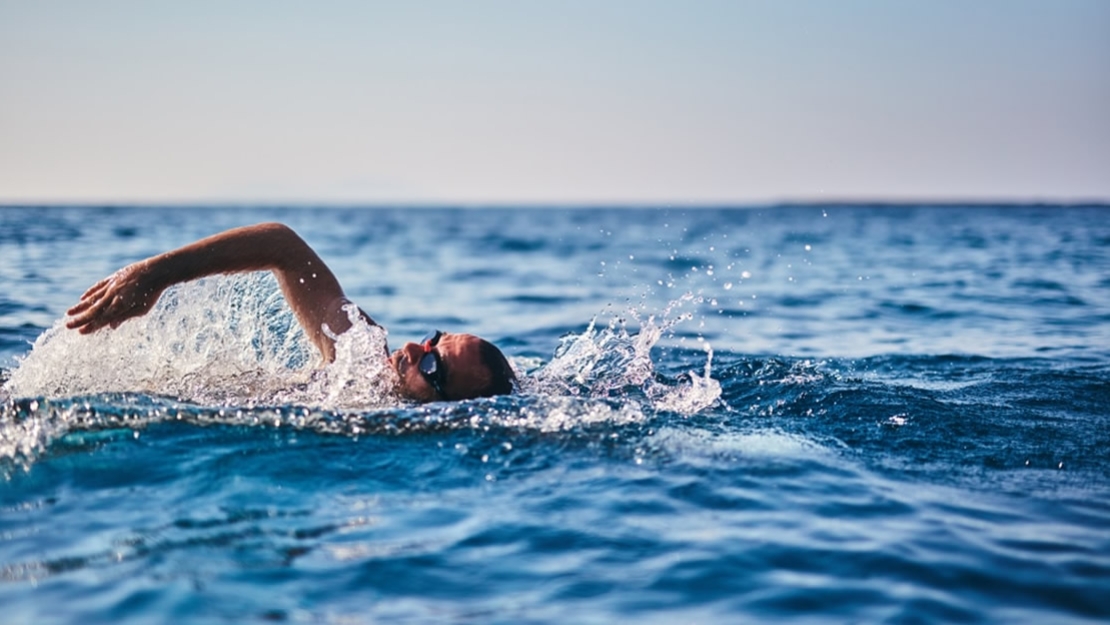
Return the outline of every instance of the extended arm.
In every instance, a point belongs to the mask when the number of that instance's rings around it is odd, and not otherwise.
[[[334,359],[334,343],[321,329],[325,323],[334,334],[342,333],[351,326],[343,307],[348,302],[336,278],[316,253],[291,229],[279,223],[265,223],[225,231],[181,248],[129,265],[91,287],[68,313],[71,317],[66,325],[86,335],[107,326],[114,328],[127,319],[147,314],[163,291],[171,285],[215,274],[267,270],[275,274],[286,299],[309,337],[327,361]]]

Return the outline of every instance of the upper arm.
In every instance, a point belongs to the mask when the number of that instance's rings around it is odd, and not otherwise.
[[[351,302],[345,295],[336,277],[314,250],[289,228],[279,224],[263,224],[262,227],[273,229],[274,242],[282,246],[283,251],[272,269],[278,280],[287,301],[311,340],[315,343],[327,362],[334,358],[334,342],[324,330],[325,325],[332,335],[338,335],[350,328],[351,324],[348,314],[343,308]],[[359,312],[368,323],[375,323],[361,308]]]

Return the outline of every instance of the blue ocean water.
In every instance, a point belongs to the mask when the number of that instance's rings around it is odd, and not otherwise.
[[[1110,616],[1110,215],[1106,207],[813,205],[727,209],[389,208],[0,208],[0,603],[3,623],[196,622],[730,623],[737,622],[1105,622]],[[479,333],[501,346],[523,375],[521,392],[508,398],[416,406],[392,398],[370,379],[357,342],[321,371],[268,276],[219,277],[172,290],[149,316],[87,338],[61,329],[57,322],[90,284],[128,263],[230,227],[270,220],[285,221],[320,252],[352,298],[387,328],[393,348],[434,328]]]

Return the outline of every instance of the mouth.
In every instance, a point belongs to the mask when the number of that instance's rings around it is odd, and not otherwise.
[[[404,369],[408,367],[409,364],[402,350],[398,349],[390,356],[390,361],[394,369],[399,375],[403,375]]]

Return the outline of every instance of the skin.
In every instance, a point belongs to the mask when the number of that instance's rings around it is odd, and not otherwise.
[[[449,397],[465,397],[468,389],[484,387],[489,382],[490,372],[481,362],[479,355],[479,338],[468,334],[443,334],[434,349],[439,353],[440,360],[447,372],[442,388]],[[435,390],[419,370],[417,364],[424,353],[423,346],[416,343],[409,342],[392,354],[390,362],[400,378],[399,391],[405,397],[418,401],[434,401],[440,399]]]
[[[338,281],[319,256],[291,229],[279,223],[264,223],[225,231],[183,247],[128,265],[89,288],[68,312],[67,327],[88,334],[107,328],[115,328],[125,321],[148,313],[166,288],[174,284],[194,280],[208,275],[268,270],[274,273],[285,297],[301,325],[327,363],[335,359],[334,341],[322,330],[325,324],[335,336],[351,328],[351,323],[343,307],[350,304]],[[447,373],[442,388],[448,397],[468,397],[470,390],[483,387],[492,375],[479,358],[480,338],[467,334],[443,334],[435,348]],[[388,359],[400,378],[396,391],[404,397],[421,402],[443,400],[416,367],[424,352],[423,346],[410,342],[394,352]],[[377,325],[361,308],[362,317],[370,324]]]

